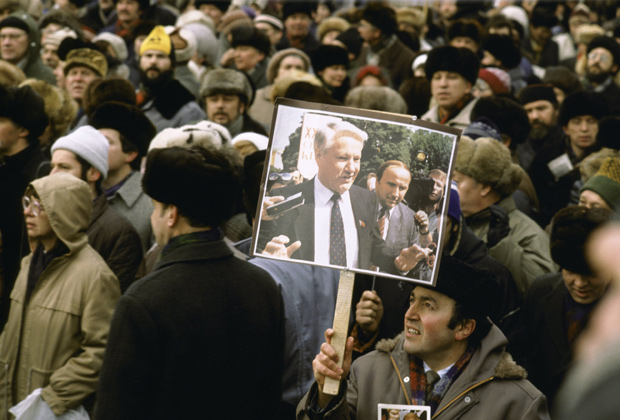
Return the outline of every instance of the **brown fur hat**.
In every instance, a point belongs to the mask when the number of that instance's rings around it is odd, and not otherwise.
[[[83,108],[86,115],[90,116],[98,106],[105,102],[112,101],[122,102],[131,105],[136,105],[136,96],[134,87],[128,80],[120,78],[110,78],[106,79],[98,79],[90,83],[84,92],[83,99]]]
[[[509,149],[501,143],[494,139],[485,137],[479,138],[475,141],[468,137],[462,136],[459,141],[457,155],[454,169],[459,172],[472,178],[478,182],[491,187],[492,189],[503,197],[509,196],[516,190],[520,183],[522,178],[522,172],[517,164],[512,163],[511,156]]]

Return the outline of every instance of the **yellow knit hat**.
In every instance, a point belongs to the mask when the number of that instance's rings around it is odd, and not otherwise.
[[[167,55],[170,55],[172,46],[170,38],[166,33],[163,26],[157,25],[151,32],[148,36],[142,43],[140,47],[140,56],[142,56],[146,51],[151,50],[161,51]]]

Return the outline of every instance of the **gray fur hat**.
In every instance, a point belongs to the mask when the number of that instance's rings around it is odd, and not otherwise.
[[[154,137],[149,146],[149,150],[179,146],[188,148],[194,146],[199,146],[205,148],[214,148],[218,149],[231,146],[231,139],[229,131],[224,127],[216,123],[208,121],[202,121],[193,125],[187,125],[177,128],[168,128],[161,131]]]
[[[358,86],[349,91],[345,99],[344,105],[357,108],[381,111],[400,114],[407,114],[407,106],[404,100],[396,90],[386,86]]]
[[[516,164],[512,163],[511,156],[509,149],[501,143],[494,139],[486,137],[479,138],[475,141],[468,137],[462,136],[458,143],[458,150],[454,169],[459,172],[472,178],[476,181],[488,186],[503,197],[509,196],[516,190],[520,183],[522,178],[522,169]]]
[[[252,104],[254,92],[247,78],[242,72],[232,69],[214,69],[207,73],[202,82],[200,90],[200,95],[202,99],[212,95],[219,94],[239,95],[245,98],[245,104]]]

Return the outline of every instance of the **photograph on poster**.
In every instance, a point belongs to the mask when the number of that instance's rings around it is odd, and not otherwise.
[[[378,404],[378,420],[430,420],[430,407],[428,406],[400,405],[386,404]]]
[[[460,130],[424,121],[418,121],[409,116],[283,99],[277,99],[252,244],[252,255],[315,265],[416,282],[434,284],[443,235],[442,220],[447,213],[449,181]]]

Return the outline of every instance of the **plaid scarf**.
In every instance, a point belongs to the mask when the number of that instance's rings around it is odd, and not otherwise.
[[[474,352],[474,347],[470,346],[453,366],[448,370],[447,374],[436,383],[430,396],[426,397],[426,387],[427,383],[424,371],[424,365],[421,359],[410,356],[410,377],[412,405],[426,405],[431,407],[431,415],[436,411],[443,397],[450,386],[460,375],[466,368]]]

